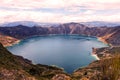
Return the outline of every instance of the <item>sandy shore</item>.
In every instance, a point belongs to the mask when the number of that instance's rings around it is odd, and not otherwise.
[[[106,44],[109,44],[101,37],[97,37],[98,40]],[[94,56],[97,60],[101,60],[100,59],[96,54],[92,54],[93,58]]]
[[[106,41],[105,40],[105,39],[101,37],[97,37],[98,40],[106,44],[110,44]]]
[[[97,60],[101,60],[100,59],[96,54],[92,54],[93,58],[94,56]]]
[[[6,47],[12,46],[19,43],[21,41],[19,40],[18,40],[13,43],[9,43],[5,45],[6,44],[3,44],[5,48]]]

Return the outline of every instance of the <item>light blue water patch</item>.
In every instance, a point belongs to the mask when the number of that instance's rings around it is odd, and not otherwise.
[[[33,63],[37,63],[49,65],[56,65],[65,69],[66,72],[71,73],[76,69],[80,67],[85,66],[92,62],[92,61],[96,60],[92,55],[91,57],[92,47],[100,48],[101,47],[106,47],[107,45],[99,41],[94,37],[91,37],[79,35],[50,35],[48,36],[38,36],[29,38],[21,41],[20,43],[10,47],[8,47],[8,50],[14,54],[22,56],[29,59],[33,61]]]

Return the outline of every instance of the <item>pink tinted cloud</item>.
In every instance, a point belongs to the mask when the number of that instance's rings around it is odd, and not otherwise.
[[[35,12],[29,11],[30,12],[26,11],[22,11],[24,12],[19,11],[15,12],[17,11],[9,11],[3,10],[5,11],[0,11],[1,15],[0,13],[0,23],[8,22],[21,21],[25,21],[30,20],[28,21],[43,22],[61,22],[59,23],[66,22],[79,22],[94,21],[120,21],[120,13],[116,13],[107,15],[101,15],[99,14],[100,15],[91,14],[94,12],[89,11],[85,13],[87,14],[79,14],[73,15],[75,14],[68,15],[52,13]]]
[[[26,9],[35,8],[55,8],[59,7],[64,6],[64,4],[62,0],[57,0],[59,1],[55,0],[0,0],[0,6],[13,8],[17,8],[21,9],[22,8]]]
[[[46,8],[56,8],[56,9],[60,8],[64,8],[66,11],[71,12],[75,12],[79,11],[81,12],[77,14],[66,15],[63,11],[63,13],[45,12],[40,12],[42,11],[37,12],[30,10],[32,11],[19,11],[3,10],[5,9],[0,10],[0,22],[8,22],[27,20],[35,21],[40,22],[72,22],[77,21],[75,22],[92,21],[102,20],[107,21],[120,21],[120,1],[118,0],[86,0],[54,0],[0,0],[0,7],[4,7],[13,8],[23,9]],[[117,9],[118,11],[118,13],[106,15],[100,14],[95,14],[95,11],[100,10],[109,10],[111,11],[113,9]],[[81,9],[86,9],[85,13],[79,10]]]
[[[59,22],[62,20],[60,18],[65,15],[52,13],[44,12],[45,13],[41,12],[28,11],[24,11],[20,12],[22,11],[19,11],[15,12],[17,11],[12,11],[2,10],[1,12],[0,10],[1,15],[0,13],[0,23],[8,22],[21,21],[25,21],[30,20],[28,21],[42,22]]]
[[[108,3],[110,2],[106,3],[102,3],[90,2],[92,3],[88,3],[84,4],[88,7],[87,8],[95,10],[109,10],[116,9],[120,9],[120,2],[116,3]]]
[[[70,1],[66,0],[0,0],[0,6],[5,7],[13,8],[17,8],[21,9],[22,7],[22,9],[37,8],[69,8],[70,10],[70,6],[71,7],[73,11],[73,8],[77,8],[74,6],[85,6],[86,8],[95,9],[120,9],[119,4],[120,6],[120,0],[68,0]]]

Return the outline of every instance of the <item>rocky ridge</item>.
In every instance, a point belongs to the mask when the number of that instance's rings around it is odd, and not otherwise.
[[[74,34],[85,35],[98,37],[101,41],[106,42],[106,43],[111,45],[112,46],[119,46],[120,44],[120,26],[112,27],[88,27],[82,24],[76,23],[75,23],[71,22],[73,23],[68,23],[57,25],[59,26],[54,26],[54,25],[50,27],[43,27],[39,26],[29,27],[21,25],[20,25],[13,27],[0,27],[0,33],[4,35],[12,37],[18,39],[23,39],[29,37],[39,35],[37,36],[42,35],[57,34]]]

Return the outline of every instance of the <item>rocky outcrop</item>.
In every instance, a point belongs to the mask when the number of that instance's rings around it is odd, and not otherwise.
[[[68,76],[64,74],[57,74],[51,79],[54,80],[71,80],[70,76]]]
[[[12,44],[15,44],[19,42],[20,40],[17,39],[9,36],[7,36],[0,34],[0,43],[2,43],[5,47],[8,46],[12,46]]]
[[[105,47],[101,48],[93,48],[92,52],[93,51],[92,53],[96,55],[101,59],[112,58],[116,53],[120,53],[120,47]]]

